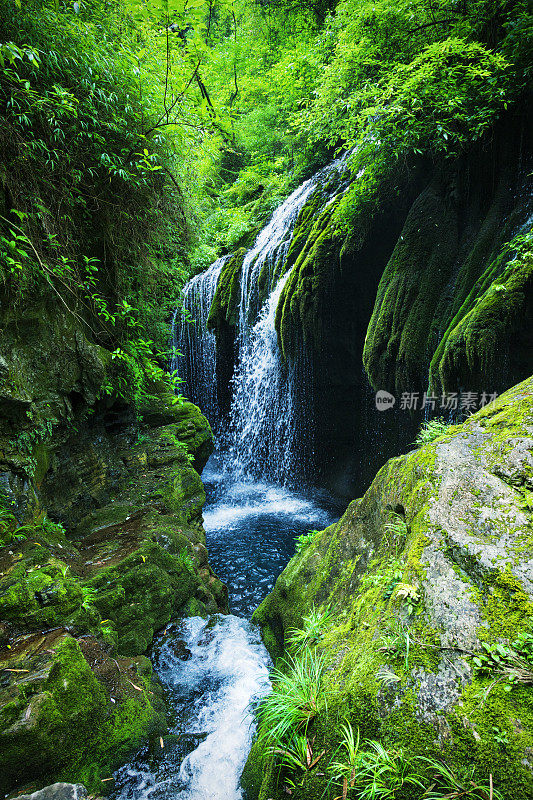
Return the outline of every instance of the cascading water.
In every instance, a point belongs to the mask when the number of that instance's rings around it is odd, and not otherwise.
[[[262,477],[289,485],[295,472],[303,433],[299,426],[304,417],[309,424],[309,409],[301,409],[309,366],[303,346],[298,357],[289,363],[284,362],[279,351],[275,326],[276,309],[288,275],[285,264],[298,215],[310,198],[320,189],[321,194],[315,213],[319,213],[337,196],[345,190],[348,184],[345,155],[322,170],[295,190],[278,208],[244,257],[241,273],[241,288],[236,335],[238,355],[234,374],[231,409],[220,444],[224,469],[241,479]],[[189,397],[200,405],[211,419],[214,415],[212,405],[216,400],[216,377],[209,388],[198,372],[207,369],[211,376],[216,372],[216,350],[214,337],[204,329],[191,325],[185,321],[177,329],[176,338],[185,357],[177,366],[182,370],[189,391]],[[185,305],[199,319],[207,320],[209,298],[213,298],[224,261],[220,259],[202,275],[196,277],[185,287]],[[204,359],[205,348],[209,349],[209,367],[197,364]]]
[[[296,371],[293,366],[284,364],[279,357],[277,335],[274,324],[277,305],[287,277],[283,276],[261,310],[260,316],[249,336],[243,338],[238,369],[234,379],[234,389],[227,450],[224,454],[224,466],[240,480],[260,468],[264,477],[280,481],[287,477],[295,462],[296,427],[295,422],[295,389]]]
[[[177,371],[178,375],[185,379],[182,390],[192,402],[197,403],[215,428],[219,418],[219,406],[217,394],[216,357],[216,339],[214,334],[207,329],[207,321],[221,271],[228,258],[224,256],[216,261],[204,272],[191,279],[184,288],[182,305],[175,312],[172,328],[173,332],[173,348],[172,369]]]
[[[178,795],[185,800],[242,800],[239,780],[251,743],[254,730],[250,704],[266,694],[270,687],[269,677],[270,659],[261,641],[258,629],[245,620],[229,615],[209,620],[194,617],[168,629],[157,649],[154,660],[158,674],[165,685],[172,712],[176,719],[170,735],[156,740],[154,749],[121,769],[116,776],[116,796],[122,800],[172,800]]]

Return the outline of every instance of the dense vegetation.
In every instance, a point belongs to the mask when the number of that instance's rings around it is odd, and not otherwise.
[[[0,27],[2,127],[2,283],[14,304],[50,292],[129,368],[139,392],[150,354],[164,364],[169,318],[184,279],[224,251],[246,243],[281,197],[340,148],[352,148],[351,167],[359,177],[335,213],[341,228],[377,203],[377,188],[399,186],[399,176],[418,159],[452,156],[488,132],[502,110],[528,99],[533,65],[533,25],[527,0],[439,2],[341,0],[338,4],[300,0],[249,4],[224,0],[45,3],[2,0]],[[125,391],[120,368],[111,391]]]
[[[491,139],[501,119],[519,117],[532,101],[533,15],[528,0],[21,0],[0,0],[0,326],[3,338],[0,356],[0,540],[6,560],[0,573],[1,643],[10,664],[0,736],[0,764],[10,764],[5,791],[20,783],[28,762],[34,778],[84,780],[92,791],[142,737],[166,731],[159,697],[142,658],[155,632],[179,613],[209,613],[226,608],[225,589],[210,571],[200,515],[205,497],[198,474],[213,446],[209,425],[196,408],[174,393],[180,378],[168,374],[170,322],[186,279],[231,251],[211,312],[208,326],[230,325],[244,251],[280,199],[336,155],[346,151],[354,179],[341,199],[323,209],[319,189],[298,221],[286,264],[292,271],[278,307],[277,323],[284,356],[290,357],[293,316],[300,313],[304,337],[314,326],[312,294],[348,239],[363,238],[382,202],[399,195],[409,175],[431,172]],[[454,770],[449,776],[406,707],[397,729],[377,711],[384,651],[397,661],[381,683],[411,690],[409,660],[433,674],[434,629],[422,625],[423,601],[444,580],[426,581],[420,555],[427,544],[426,494],[434,505],[433,467],[438,439],[454,435],[442,420],[423,428],[416,452],[385,467],[362,504],[371,508],[360,524],[355,505],[333,533],[344,543],[328,551],[330,533],[313,531],[297,541],[297,556],[282,579],[295,597],[292,608],[274,592],[257,614],[274,655],[286,655],[275,673],[277,689],[258,709],[259,737],[249,765],[250,783],[274,796],[275,770],[312,800],[325,790],[315,769],[325,748],[330,790],[342,796],[387,797],[498,797],[485,783],[496,763],[499,784],[514,800],[532,789],[522,756],[532,743],[515,719],[531,720],[531,699],[513,684],[510,700],[494,691],[477,740],[463,721],[451,718],[461,749],[445,753]],[[453,275],[457,247],[436,272],[416,245],[423,221],[441,246],[429,201],[416,207],[395,249],[380,266],[384,277],[366,339],[365,368],[383,388],[391,378],[380,360],[391,340],[410,339],[407,365],[424,366],[430,325],[442,339],[431,371],[453,389],[458,364],[479,357],[484,368],[493,356],[495,340],[509,335],[510,319],[525,314],[533,267],[533,236],[526,229],[480,247],[453,288],[450,309],[434,312]],[[507,553],[483,572],[465,546],[464,562],[449,565],[447,596],[454,602],[456,577],[471,570],[471,595],[498,606],[487,627],[486,667],[498,638],[518,642],[532,606],[507,574]],[[531,511],[530,497],[521,491],[532,475],[509,462],[514,516]],[[412,770],[399,786],[370,790],[392,761]],[[79,634],[103,659],[109,681],[96,679],[76,641]],[[360,561],[358,525],[365,533],[372,518],[375,561]],[[50,635],[46,673],[26,634]],[[463,768],[474,750],[480,784],[462,792]],[[352,562],[371,567],[355,592],[351,574],[335,580]],[[39,689],[18,685],[16,676],[39,670]],[[513,567],[521,566],[526,546],[517,531]],[[297,572],[314,555],[312,588]],[[82,543],[97,534],[96,556],[84,559]],[[419,311],[412,287],[421,284],[426,305]],[[79,669],[87,679],[79,694],[63,690],[79,681]],[[384,633],[382,622],[396,617],[401,629]],[[501,429],[526,436],[513,417]],[[515,414],[531,393],[529,384],[513,406]],[[471,695],[466,709],[476,719],[479,702]],[[31,706],[38,690],[53,705]],[[336,660],[351,639],[347,666]],[[504,735],[513,751],[514,762],[500,747]],[[506,628],[499,607],[514,608]],[[320,564],[332,565],[332,589]],[[390,356],[396,372],[404,354]],[[419,639],[411,650],[410,623]],[[22,651],[9,643],[23,639]]]

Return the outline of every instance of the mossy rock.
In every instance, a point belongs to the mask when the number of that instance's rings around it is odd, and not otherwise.
[[[238,308],[241,290],[241,274],[244,257],[247,252],[245,248],[240,248],[230,256],[224,265],[220,274],[207,322],[208,329],[217,330],[224,324],[235,327],[237,320]]]
[[[13,643],[11,650],[0,653],[0,668],[3,679],[0,694],[0,787],[5,793],[18,784],[36,780],[45,783],[48,778],[59,776],[68,781],[81,781],[94,791],[103,788],[98,778],[109,776],[111,770],[147,736],[156,731],[165,732],[165,720],[151,698],[153,694],[150,679],[138,675],[135,661],[111,659],[96,640],[88,639],[78,641],[62,630],[50,634],[25,637]]]
[[[478,779],[488,779],[489,772],[506,800],[516,800],[533,795],[533,692],[530,685],[510,686],[496,674],[479,673],[472,659],[484,645],[498,642],[506,649],[533,621],[533,525],[531,495],[533,488],[533,379],[527,379],[460,425],[451,426],[432,442],[385,464],[362,499],[353,502],[339,522],[314,537],[291,561],[252,618],[263,627],[265,641],[274,658],[287,653],[287,631],[299,627],[311,608],[329,609],[332,615],[318,648],[325,658],[324,705],[308,731],[315,752],[326,751],[319,768],[324,777],[310,776],[294,793],[297,798],[336,797],[343,788],[329,784],[328,764],[341,742],[343,721],[348,718],[363,738],[378,739],[388,748],[402,748],[409,756],[443,757],[456,770],[474,767]],[[268,754],[256,744],[243,777],[251,798],[283,797],[284,771],[267,769]],[[405,586],[416,600],[407,599]]]
[[[526,234],[531,228],[531,190],[527,180],[517,168],[521,146],[512,137],[507,141],[497,136],[483,153],[475,151],[460,161],[439,166],[410,209],[392,255],[383,271],[365,341],[363,359],[370,382],[375,389],[385,389],[399,396],[403,392],[425,392],[428,388],[436,394],[458,390],[500,392],[532,373],[531,323],[533,316],[533,293],[531,275],[531,247],[528,258],[516,260],[510,244],[518,230]],[[490,153],[494,158],[502,160],[494,176]]]
[[[333,201],[315,217],[305,218],[300,225],[296,226],[288,256],[289,261],[296,258],[282,291],[276,312],[276,329],[284,358],[294,356],[294,342],[299,341],[295,331],[301,330],[304,340],[319,349],[321,338],[322,302],[332,282],[338,274],[338,268],[340,264],[340,253],[344,238],[336,230],[333,217],[337,202]],[[307,210],[304,205],[301,215]]]

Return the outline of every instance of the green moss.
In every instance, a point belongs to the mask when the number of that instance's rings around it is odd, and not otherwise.
[[[339,263],[339,254],[343,239],[336,231],[332,219],[337,202],[333,202],[316,217],[304,218],[300,227],[296,229],[288,257],[295,260],[278,302],[275,322],[281,349],[284,359],[290,357],[299,338],[297,332],[301,331],[306,342],[310,342],[316,347],[320,345],[321,337],[321,302],[323,295],[335,275],[335,268]],[[302,246],[303,236],[306,242]]]
[[[43,547],[29,551],[25,558],[21,557],[2,578],[0,584],[0,614],[3,619],[16,624],[24,629],[32,630],[41,627],[50,627],[66,624],[79,609],[83,600],[82,591],[76,579],[72,576],[66,563],[49,556],[47,550]]]
[[[513,350],[513,359],[527,361],[527,353],[517,353],[518,347],[524,347],[519,331],[524,325],[524,317],[533,292],[533,255],[529,252],[522,258],[511,260],[507,247],[487,268],[471,290],[449,325],[431,363],[431,385],[447,391],[454,388],[458,383],[483,392],[490,383],[490,376],[498,376],[503,352]]]
[[[98,591],[94,604],[101,615],[113,623],[118,637],[118,651],[126,655],[134,655],[145,652],[152,640],[154,633],[168,623],[183,605],[196,591],[201,582],[195,572],[190,572],[178,557],[170,553],[155,542],[146,542],[140,549],[124,559],[117,565],[104,569],[86,585]]]
[[[300,798],[338,797],[339,789],[328,784],[328,763],[341,742],[343,721],[348,718],[364,737],[378,739],[391,748],[403,748],[408,755],[438,757],[444,748],[447,761],[457,771],[473,765],[481,779],[490,773],[506,800],[519,800],[532,794],[532,775],[525,762],[531,750],[533,697],[529,687],[513,687],[508,694],[501,685],[483,701],[492,680],[471,672],[470,656],[454,645],[452,632],[467,633],[473,650],[478,637],[484,641],[511,640],[530,622],[533,606],[521,580],[514,574],[513,543],[522,539],[519,489],[511,492],[505,532],[506,546],[488,566],[479,548],[494,548],[495,542],[479,540],[479,522],[491,514],[498,479],[507,492],[509,474],[520,489],[529,478],[522,449],[517,448],[533,422],[533,379],[529,379],[459,426],[450,427],[442,437],[402,457],[392,459],[381,469],[363,499],[353,502],[338,523],[314,537],[289,563],[272,591],[253,615],[264,631],[264,641],[274,658],[285,653],[287,629],[299,626],[311,607],[328,608],[332,615],[319,647],[327,663],[323,682],[328,714],[320,713],[312,725],[313,748],[327,750],[320,767],[325,777],[314,776],[297,792]],[[283,781],[277,783],[278,770],[264,778],[259,793],[256,785],[266,767],[266,755],[256,744],[246,771],[255,788],[250,797],[278,798],[283,791]],[[411,614],[395,589],[400,582],[413,585],[421,596]],[[477,484],[471,486],[460,468],[474,458]],[[393,512],[406,520],[399,534],[386,526]],[[480,626],[460,597],[463,590],[479,611]],[[380,677],[385,667],[391,680]],[[484,473],[480,466],[495,473]]]
[[[493,774],[496,783],[505,798],[526,798],[533,794],[533,775],[525,763],[533,745],[533,698],[528,687],[516,687],[509,694],[502,685],[496,686],[487,694],[488,685],[492,682],[490,678],[482,682],[475,681],[463,691],[460,702],[455,711],[448,718],[451,736],[445,747],[445,755],[455,763],[475,763],[480,775]],[[496,740],[498,732],[508,741],[504,744]]]
[[[512,641],[522,631],[526,628],[529,622],[533,617],[533,604],[520,583],[508,570],[498,572],[486,581],[484,587],[484,597],[481,606],[483,619],[486,624],[479,629],[479,639],[490,642],[503,638]]]
[[[224,323],[231,326],[235,326],[237,321],[238,305],[241,289],[240,283],[243,260],[247,249],[241,248],[234,253],[225,264],[220,275],[207,322],[207,327],[212,330],[216,330]]]
[[[52,663],[48,676],[33,696],[19,690],[18,699],[2,710],[2,731],[0,738],[1,787],[6,792],[18,781],[27,782],[36,778],[46,782],[48,776],[55,777],[59,775],[66,780],[73,781],[90,778],[89,788],[95,790],[101,788],[95,778],[116,766],[124,755],[136,747],[155,727],[161,729],[162,720],[151,704],[146,690],[113,706],[110,702],[109,695],[93,673],[76,640],[63,636],[53,650]],[[92,765],[92,778],[88,773],[88,764]],[[14,722],[20,713],[22,718]]]
[[[506,358],[510,381],[521,380],[530,373],[528,329],[533,282],[532,278],[531,243],[523,242],[526,236],[510,239],[524,215],[523,201],[519,201],[509,216],[498,198],[486,211],[483,219],[476,208],[473,223],[474,235],[465,236],[458,218],[456,204],[450,201],[450,185],[441,177],[433,180],[412,205],[403,230],[380,281],[373,313],[368,327],[363,358],[369,379],[375,388],[385,388],[396,393],[427,390],[427,375],[430,370],[430,390],[436,395],[466,387],[469,391],[492,392],[508,384],[500,368]]]
[[[427,351],[432,341],[432,327],[440,296],[450,277],[457,246],[454,212],[446,202],[441,189],[437,184],[427,188],[414,203],[392,255],[384,271],[379,285],[373,313],[368,326],[363,355],[364,365],[372,385],[376,388],[389,390],[399,394],[403,391],[424,391],[427,387]]]

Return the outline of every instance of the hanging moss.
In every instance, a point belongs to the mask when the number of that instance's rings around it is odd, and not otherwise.
[[[294,354],[294,343],[298,341],[297,330],[301,330],[305,341],[311,342],[315,347],[319,345],[321,337],[321,315],[323,294],[334,278],[336,266],[339,262],[339,254],[342,244],[342,237],[336,232],[332,217],[338,201],[334,201],[323,210],[317,217],[313,217],[314,210],[312,206],[295,230],[288,256],[290,260],[294,259],[294,264],[281,294],[276,313],[276,328],[283,357],[288,358]]]
[[[450,324],[431,362],[431,385],[449,391],[459,384],[478,391],[498,389],[507,377],[507,371],[528,373],[531,344],[530,332],[533,319],[533,254],[530,250],[520,258],[512,259],[507,247],[502,255],[492,261],[472,290]]]
[[[398,393],[405,391],[424,391],[427,387],[428,349],[431,345],[433,321],[442,291],[450,279],[458,244],[458,236],[456,211],[446,199],[438,185],[430,185],[414,203],[393,253],[381,278],[374,308],[368,327],[363,356],[365,368],[374,387]]]

